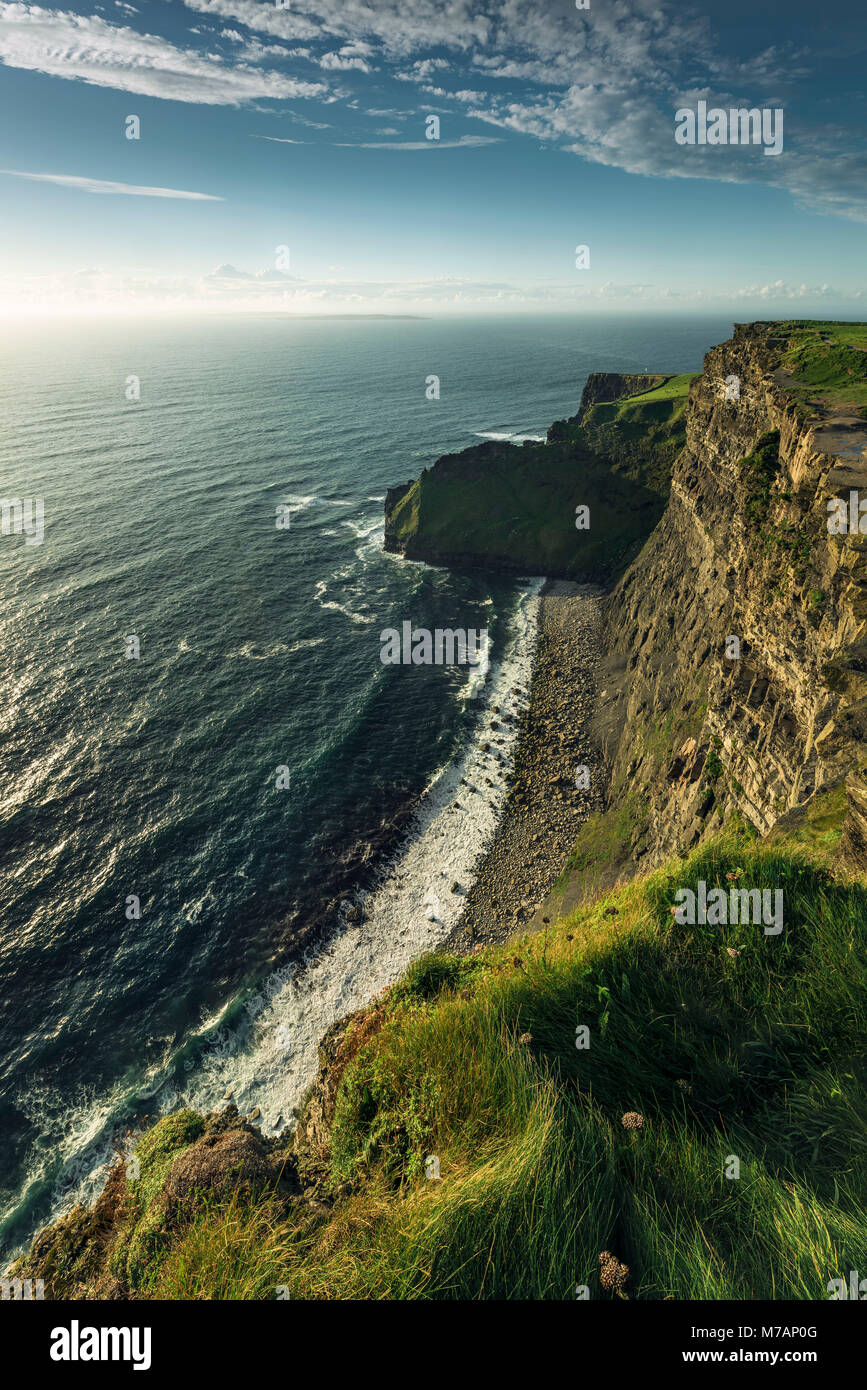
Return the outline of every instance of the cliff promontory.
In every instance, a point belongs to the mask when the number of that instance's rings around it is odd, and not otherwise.
[[[385,549],[412,558],[456,568],[485,568],[611,583],[636,555],[664,511],[672,464],[685,441],[684,421],[690,376],[621,376],[609,373],[589,378],[578,415],[552,425],[545,443],[487,442],[439,459],[417,479],[388,491],[385,506]],[[637,382],[640,394],[630,394]]]

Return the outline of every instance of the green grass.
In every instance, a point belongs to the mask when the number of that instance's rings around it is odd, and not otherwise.
[[[501,444],[469,450],[422,474],[389,515],[389,532],[411,557],[447,561],[466,557],[551,574],[612,578],[621,572],[660,517],[665,502],[657,492],[625,476],[618,477],[607,462],[588,449],[570,442],[519,447]],[[576,506],[590,506],[590,528],[576,530]]]
[[[857,1267],[866,1236],[864,1160],[867,1156],[867,993],[863,965],[867,936],[867,898],[861,885],[841,884],[800,854],[729,838],[699,851],[677,870],[660,872],[612,897],[618,916],[606,919],[602,904],[492,957],[471,982],[421,1006],[400,1004],[344,1078],[334,1130],[336,1166],[363,1186],[371,1181],[384,1209],[361,1243],[377,1274],[364,1296],[567,1298],[576,1282],[593,1284],[597,1255],[607,1247],[630,1265],[638,1297],[820,1298],[836,1271]],[[759,927],[678,927],[669,914],[675,887],[728,883],[726,874],[739,873],[738,886],[782,888],[787,924],[781,938],[764,937]],[[298,1293],[329,1289],[329,1259],[315,1239],[297,1265]],[[333,1256],[341,1296],[352,1293],[339,1272],[361,1255],[348,1229]],[[423,1156],[440,1155],[442,1183],[421,1178]],[[629,1109],[644,1115],[644,1130],[627,1135],[618,1122]],[[575,1050],[575,1027],[580,1021],[592,1030],[589,1050]],[[741,1162],[740,1179],[724,1176],[730,1154]]]
[[[840,788],[823,795],[764,843],[732,827],[690,855],[622,888],[540,933],[467,958],[438,954],[423,958],[375,1007],[377,1020],[342,1075],[331,1133],[331,1180],[342,1196],[318,1209],[276,1193],[200,1203],[163,1229],[157,1262],[126,1261],[122,1285],[129,1296],[171,1299],[291,1299],[569,1299],[585,1284],[592,1298],[615,1297],[600,1286],[598,1256],[607,1249],[630,1268],[627,1297],[643,1299],[823,1299],[829,1281],[863,1265],[867,1228],[867,895],[862,882],[836,877],[829,867],[845,805]],[[765,937],[760,925],[680,925],[671,913],[677,889],[699,883],[783,891],[783,934]],[[132,1187],[138,1213],[157,1209],[156,1171],[192,1136],[188,1117],[170,1117],[141,1141],[142,1179]],[[627,1111],[641,1114],[644,1127],[627,1131],[620,1122]],[[429,1155],[439,1157],[439,1180],[424,1176]],[[577,1048],[578,1026],[588,1029],[589,1046]]]
[[[789,341],[782,363],[802,387],[810,389],[800,392],[804,398],[812,397],[833,408],[864,408],[867,404],[867,324],[857,323],[795,321],[780,324],[779,330]]]
[[[634,394],[627,398],[627,402],[638,402],[647,403],[659,400],[667,401],[674,400],[687,401],[690,385],[702,374],[698,373],[686,373],[671,376],[658,386],[647,391]]]
[[[576,445],[588,447],[607,461],[613,472],[641,482],[665,498],[675,459],[685,443],[685,425],[689,388],[696,374],[683,374],[669,378],[653,389],[626,397],[618,401],[593,404],[585,413],[580,425],[572,428],[571,437]]]
[[[736,466],[747,488],[747,493],[744,510],[752,522],[759,526],[766,519],[770,506],[772,488],[779,472],[780,431],[772,431],[762,435],[751,454],[738,462]]]

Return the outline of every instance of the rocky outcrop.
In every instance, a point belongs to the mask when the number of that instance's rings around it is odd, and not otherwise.
[[[851,771],[846,779],[847,811],[840,848],[841,859],[859,869],[863,869],[867,864],[867,775],[863,766]]]
[[[410,479],[407,483],[397,485],[387,489],[385,500],[385,512],[389,515],[406,494],[413,486],[414,480]]]
[[[439,459],[408,486],[404,485],[389,490],[385,506],[384,550],[430,564],[520,574],[539,574],[582,582],[613,583],[642,545],[663,512],[671,465],[684,439],[676,408],[663,404],[661,409],[634,407],[627,446],[617,452],[626,437],[608,422],[592,434],[563,420],[550,429],[547,442],[525,441],[520,446],[502,441],[488,441]]]
[[[294,1136],[294,1151],[303,1172],[311,1171],[326,1163],[330,1155],[330,1135],[340,1081],[347,1066],[363,1044],[378,1031],[382,1021],[381,995],[371,1007],[354,1012],[339,1019],[330,1027],[319,1043],[317,1075],[298,1112],[298,1122]]]
[[[167,1205],[184,1204],[203,1197],[224,1198],[235,1190],[246,1195],[276,1183],[282,1167],[270,1155],[260,1133],[243,1128],[230,1128],[221,1133],[207,1134],[184,1150],[174,1161],[165,1182],[164,1197]]]

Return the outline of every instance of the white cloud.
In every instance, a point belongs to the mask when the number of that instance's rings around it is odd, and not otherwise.
[[[721,53],[709,17],[667,0],[620,0],[582,12],[565,3],[541,6],[534,0],[492,0],[482,15],[472,0],[376,0],[304,0],[304,15],[257,0],[184,0],[195,11],[233,19],[272,35],[325,40],[348,37],[400,65],[394,75],[441,101],[451,98],[473,108],[467,115],[596,162],[641,175],[763,184],[785,189],[804,208],[859,219],[867,218],[867,159],[851,151],[853,137],[831,131],[807,133],[794,127],[802,83],[809,80],[809,55],[780,44],[734,60]],[[701,98],[715,105],[784,106],[787,119],[785,155],[774,160],[753,157],[762,152],[734,147],[681,148],[673,142],[674,111]],[[473,79],[450,94],[444,83],[446,74],[461,76],[461,64]],[[477,91],[480,78],[493,85],[490,91]],[[539,90],[527,96],[526,82]]]
[[[221,197],[204,193],[122,183],[78,176],[0,169],[0,174],[34,181],[50,183],[93,194],[139,196],[200,201],[224,201]]]
[[[376,44],[383,53],[398,58],[441,47],[466,51],[475,45],[486,43],[493,27],[492,19],[478,12],[476,0],[374,0],[304,0],[304,15],[293,6],[280,7],[265,0],[184,0],[187,7],[199,13],[242,23],[253,29],[276,37],[306,39],[323,38]]]
[[[826,283],[819,286],[808,286],[805,282],[794,286],[778,278],[777,281],[759,285],[753,285],[739,288],[732,293],[733,298],[754,301],[780,300],[784,301],[795,300],[805,300],[815,302],[826,299],[841,299],[843,295]]]
[[[181,49],[161,37],[114,25],[96,16],[86,16],[19,3],[0,3],[0,59],[5,65],[146,96],[202,104],[240,106],[258,99],[318,96],[328,91],[321,83],[303,81],[245,63],[228,64],[216,55],[201,55],[189,49]]]
[[[464,136],[454,141],[431,140],[392,142],[393,141],[373,142],[336,142],[343,148],[406,150],[414,151],[435,148],[443,149],[466,148],[485,146],[494,143],[498,143],[498,137]]]
[[[408,71],[398,71],[394,75],[398,80],[410,82],[425,82],[436,72],[448,69],[450,65],[448,61],[442,58],[435,57],[416,61]]]
[[[330,52],[323,55],[317,60],[321,68],[325,70],[335,70],[340,71],[357,70],[368,74],[374,70],[367,59],[361,56],[354,56],[350,53],[342,50],[338,52]]]
[[[771,301],[797,301],[801,308],[815,304],[817,308],[844,307],[864,297],[864,289],[786,285],[782,282],[708,290],[705,284],[676,291],[655,284],[608,281],[595,287],[573,281],[521,284],[449,276],[388,281],[325,278],[306,280],[272,268],[249,272],[227,262],[199,276],[167,275],[146,267],[123,274],[90,267],[67,273],[57,272],[22,279],[0,276],[0,309],[18,315],[145,312],[158,314],[199,312],[350,313],[491,313],[530,310],[576,312],[595,308],[608,311],[711,308],[766,313]],[[330,265],[329,272],[338,273],[343,267]]]
[[[296,55],[294,51],[281,44],[272,44],[262,43],[259,39],[246,37],[235,30],[224,29],[219,37],[227,41],[240,45],[236,56],[242,60],[257,62],[263,58],[272,57],[283,59]]]
[[[612,0],[584,13],[567,2],[539,6],[538,0],[489,0],[482,13],[477,0],[303,0],[303,14],[295,3],[280,7],[269,0],[183,0],[187,9],[214,21],[238,48],[234,62],[91,16],[0,0],[0,60],[8,65],[154,97],[235,107],[263,100],[313,96],[328,104],[350,95],[325,81],[303,81],[258,61],[303,59],[326,73],[352,72],[366,77],[388,63],[396,75],[436,100],[458,102],[470,118],[615,168],[643,175],[771,185],[787,191],[800,207],[867,221],[867,160],[853,132],[796,128],[802,93],[809,80],[809,56],[777,44],[737,60],[722,55],[710,19],[669,0]],[[715,105],[783,106],[786,113],[786,146],[780,158],[762,159],[760,150],[731,147],[681,147],[673,142],[674,111],[701,98]]]

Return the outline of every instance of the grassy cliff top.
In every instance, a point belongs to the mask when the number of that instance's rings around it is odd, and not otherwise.
[[[188,1157],[215,1141],[187,1113],[164,1120],[140,1143],[141,1175],[114,1197],[116,1218],[86,1229],[72,1222],[29,1263],[29,1274],[46,1276],[46,1296],[99,1291],[114,1270],[113,1296],[188,1298],[292,1299],[572,1299],[583,1285],[591,1298],[825,1299],[828,1280],[860,1266],[867,1240],[867,978],[867,892],[828,867],[839,835],[839,799],[833,793],[792,831],[764,844],[734,825],[697,851],[506,947],[468,956],[426,956],[354,1022],[347,1036],[327,1150],[325,1193],[315,1204],[271,1190],[212,1194],[184,1207],[167,1205]],[[724,888],[783,892],[784,931],[771,937],[758,926],[680,925],[671,912],[677,889]]]
[[[790,320],[775,326],[775,331],[789,341],[783,356],[783,365],[797,385],[806,389],[798,393],[834,410],[854,409],[863,415],[867,406],[867,323],[857,323]]]
[[[690,385],[701,373],[683,373],[669,376],[656,387],[642,392],[636,392],[626,397],[618,404],[623,408],[637,402],[647,404],[656,401],[678,401],[684,409],[687,402]]]

